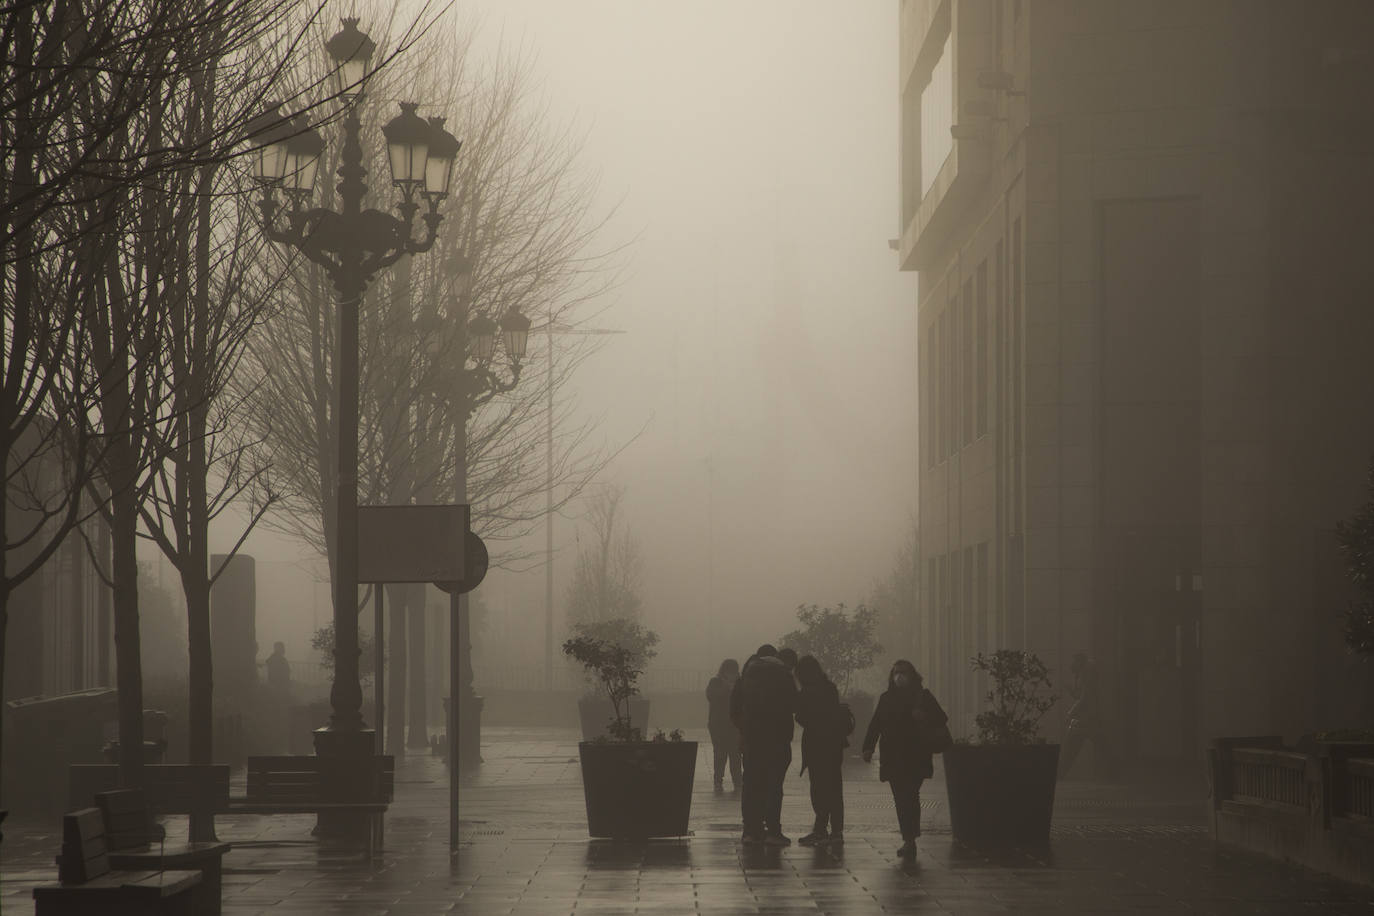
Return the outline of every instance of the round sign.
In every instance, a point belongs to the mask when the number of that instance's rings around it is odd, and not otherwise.
[[[466,534],[464,543],[465,549],[464,564],[465,578],[458,582],[435,582],[437,587],[450,594],[460,594],[469,592],[477,587],[484,578],[488,569],[489,557],[485,544],[477,534],[469,530]]]

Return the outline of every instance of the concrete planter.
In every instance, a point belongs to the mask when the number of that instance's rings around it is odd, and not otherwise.
[[[634,839],[687,835],[698,743],[682,742],[580,743],[579,749],[589,834],[598,838]]]
[[[1017,745],[956,745],[943,752],[943,758],[951,823],[955,838],[970,845],[989,848],[1022,847],[1043,847],[1048,844],[1053,808],[1060,746],[1056,744]]]

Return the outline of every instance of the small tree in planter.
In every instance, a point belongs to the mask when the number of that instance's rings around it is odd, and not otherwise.
[[[643,741],[641,727],[632,724],[629,700],[638,692],[637,681],[642,671],[632,649],[597,637],[582,635],[564,642],[563,652],[581,663],[599,681],[616,714],[605,734],[578,744],[590,836],[596,837],[637,838],[660,836],[681,836],[687,833],[698,743],[684,741],[678,729],[666,736],[660,731],[652,741]]]
[[[783,636],[780,645],[792,648],[801,656],[809,654],[815,657],[827,675],[836,685],[842,698],[849,704],[855,717],[857,734],[863,734],[873,713],[875,702],[871,693],[853,688],[853,675],[870,667],[883,648],[874,636],[878,620],[876,611],[860,603],[850,612],[843,602],[834,607],[798,605],[797,617],[802,627]]]
[[[1374,460],[1371,460],[1368,477],[1370,497],[1349,520],[1338,522],[1336,528],[1339,544],[1345,556],[1348,575],[1357,590],[1356,596],[1345,609],[1343,639],[1350,652],[1362,657],[1364,664],[1374,663]],[[1374,694],[1368,688],[1364,698],[1362,726],[1348,727],[1319,734],[1317,739],[1329,745],[1344,745],[1340,752],[1355,756],[1369,756],[1374,744]],[[1366,686],[1374,689],[1374,677],[1366,676]]]
[[[636,663],[636,653],[622,645],[589,635],[581,635],[564,643],[563,652],[579,662],[598,679],[612,705],[614,716],[607,730],[612,739],[623,741],[639,741],[641,736],[641,728],[632,725],[629,699],[638,693],[636,683],[643,670]],[[595,740],[605,740],[604,736],[598,736]]]
[[[596,671],[597,667],[578,657],[587,669],[589,688],[579,700],[579,713],[583,738],[589,740],[603,734],[605,730],[618,724],[622,718],[621,703],[625,721],[634,721],[642,733],[648,730],[649,701],[633,689],[618,705]],[[657,655],[658,635],[631,618],[613,618],[606,620],[578,623],[573,626],[574,637],[565,644],[564,651],[571,656],[567,646],[585,641],[586,647],[597,641],[625,650],[625,666],[634,669],[633,680],[637,681],[647,663]],[[607,706],[607,697],[611,697],[611,706]]]
[[[1003,649],[986,656],[982,652],[969,661],[972,667],[992,678],[992,688],[985,697],[989,707],[975,717],[978,733],[975,743],[958,743],[943,754],[952,829],[956,839],[979,846],[1040,845],[1048,844],[1060,745],[1048,744],[1038,737],[1038,724],[1056,701],[1047,667],[1034,653]]]

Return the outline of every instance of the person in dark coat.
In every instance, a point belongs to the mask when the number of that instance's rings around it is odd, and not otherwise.
[[[892,792],[903,843],[896,853],[902,857],[913,857],[916,851],[915,840],[920,834],[919,792],[922,781],[933,776],[932,752],[925,736],[929,730],[947,723],[948,717],[929,690],[924,689],[921,676],[908,660],[897,660],[890,670],[888,688],[880,697],[863,742],[862,755],[865,762],[871,761],[876,746],[880,752],[880,780],[888,782]]]
[[[712,743],[714,760],[713,781],[715,792],[722,792],[725,765],[728,760],[733,791],[739,791],[742,785],[740,743],[740,733],[730,719],[730,699],[732,690],[741,673],[737,659],[727,658],[720,664],[717,676],[710,679],[706,688],[706,695],[708,702],[708,729]]]
[[[1058,772],[1060,780],[1067,776],[1086,741],[1092,741],[1094,749],[1094,762],[1098,779],[1110,775],[1112,768],[1111,752],[1105,737],[1105,724],[1102,717],[1097,666],[1085,653],[1080,652],[1073,655],[1069,668],[1074,680],[1068,690],[1075,701],[1067,712],[1067,731]]]
[[[740,731],[743,762],[743,786],[741,801],[744,824],[743,842],[747,845],[787,846],[792,841],[781,832],[781,785],[791,762],[791,743],[794,731],[793,718],[796,707],[796,688],[791,674],[773,646],[765,643],[747,663],[731,694],[731,719]]]
[[[800,684],[796,720],[803,729],[801,744],[802,774],[810,769],[810,795],[815,817],[812,831],[797,841],[802,845],[832,844],[843,843],[844,809],[842,782],[843,752],[848,743],[840,719],[841,711],[838,691],[834,683],[827,678],[818,661],[811,654],[799,658],[795,673]]]

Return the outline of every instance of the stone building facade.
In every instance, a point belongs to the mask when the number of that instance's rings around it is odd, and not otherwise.
[[[1374,4],[1351,0],[1294,3],[1281,0],[900,0],[901,269],[919,271],[920,550],[924,590],[917,662],[951,710],[957,732],[970,733],[982,690],[964,661],[977,650],[1021,646],[1039,653],[1065,682],[1072,653],[1087,652],[1098,662],[1113,743],[1132,759],[1193,761],[1210,735],[1302,732],[1353,724],[1370,714],[1370,670],[1344,652],[1339,617],[1347,591],[1333,527],[1362,501],[1374,442],[1374,294]],[[1050,737],[1061,728],[1063,703],[1045,722]]]

